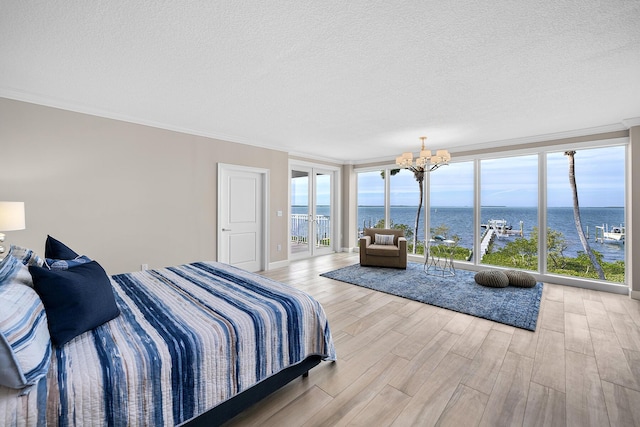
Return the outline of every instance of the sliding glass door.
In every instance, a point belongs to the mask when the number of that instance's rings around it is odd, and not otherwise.
[[[312,218],[309,194],[309,181],[310,172],[297,169],[291,170],[290,187],[291,191],[290,212],[290,252],[292,256],[309,256],[311,249],[309,245],[309,237],[311,233],[310,229],[311,225],[310,218]]]
[[[334,237],[333,204],[334,171],[299,165],[291,167],[290,191],[291,195],[290,206],[290,258],[301,258],[334,252],[335,241]]]

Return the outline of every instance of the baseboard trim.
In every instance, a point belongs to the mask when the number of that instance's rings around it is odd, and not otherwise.
[[[282,260],[284,261],[280,261],[269,263],[267,270],[271,270],[274,269],[287,267],[290,265],[290,261],[288,260]]]
[[[632,299],[640,300],[640,291],[635,291],[631,290],[629,294]]]

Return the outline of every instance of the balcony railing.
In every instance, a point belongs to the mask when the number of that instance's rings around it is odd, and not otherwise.
[[[297,244],[308,244],[309,222],[309,215],[305,214],[291,214],[291,242]],[[316,227],[315,240],[313,243],[317,247],[329,247],[330,245],[331,228],[330,217],[323,215],[316,215],[315,218]]]

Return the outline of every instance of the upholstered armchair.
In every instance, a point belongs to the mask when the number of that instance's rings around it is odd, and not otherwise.
[[[393,229],[365,228],[363,234],[359,241],[360,259],[360,264],[364,266],[376,266],[401,268],[406,269],[407,265],[407,242],[403,230]]]

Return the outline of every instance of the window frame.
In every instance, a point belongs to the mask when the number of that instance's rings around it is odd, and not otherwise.
[[[629,158],[630,141],[629,137],[616,137],[583,141],[578,138],[568,138],[557,143],[534,143],[514,149],[502,148],[479,150],[470,154],[453,155],[452,163],[472,161],[474,170],[474,228],[480,230],[481,176],[480,164],[482,160],[515,157],[526,155],[538,155],[538,271],[532,273],[538,281],[623,294],[628,294],[631,288],[629,281],[630,252],[626,247],[624,256],[625,268],[625,282],[621,283],[548,273],[546,241],[547,237],[547,154],[561,151],[590,149],[623,146],[625,154],[624,191],[624,224],[630,224],[629,192],[630,178]],[[353,174],[385,170],[385,224],[389,224],[390,197],[389,170],[398,168],[395,164],[386,162],[373,165],[354,165]],[[423,219],[427,240],[429,237],[430,207],[430,173],[425,173],[423,208],[425,212]],[[474,271],[501,267],[480,264],[476,258],[472,261],[455,261],[456,267]],[[474,235],[474,253],[480,246],[481,234],[477,231]],[[424,256],[420,256],[409,254],[409,259],[416,262],[424,262]],[[356,196],[355,211],[359,208]],[[356,195],[359,191],[356,184]]]

